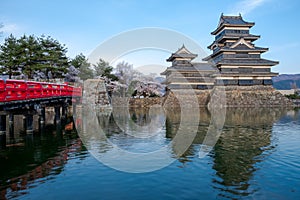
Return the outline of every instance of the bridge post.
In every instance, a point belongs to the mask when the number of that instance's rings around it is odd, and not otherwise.
[[[6,115],[0,115],[0,135],[6,134]]]
[[[76,121],[75,121],[77,117],[75,116],[77,116],[76,109],[76,103],[72,103],[72,113],[73,123],[73,127],[72,127],[74,131],[76,128]]]
[[[38,117],[39,125],[39,133],[42,133],[45,126],[45,107],[40,107],[39,118]]]
[[[11,113],[9,115],[9,133],[10,139],[13,139],[14,137],[14,115],[15,114]]]
[[[1,136],[0,134],[0,149],[5,149],[6,147],[6,134],[2,134]]]
[[[40,110],[41,108],[40,112],[39,119],[40,124],[43,125],[45,124],[45,107],[41,107]]]
[[[27,114],[26,117],[26,134],[33,134],[33,115],[31,114]]]
[[[34,143],[34,138],[33,134],[28,134],[25,136],[26,146],[27,147],[33,147]]]
[[[60,116],[61,118],[60,111],[60,106],[56,106],[54,107],[55,109],[55,119],[54,123],[57,124],[61,123],[60,122]]]
[[[26,115],[24,115],[22,116],[23,124],[23,129],[26,133]]]
[[[64,104],[62,107],[62,120],[65,122],[67,118],[67,116],[68,104]]]
[[[73,103],[72,106],[73,111],[72,109],[72,115],[75,116],[76,116],[77,112],[76,114],[76,103]]]
[[[4,149],[6,146],[6,115],[0,115],[0,149]]]

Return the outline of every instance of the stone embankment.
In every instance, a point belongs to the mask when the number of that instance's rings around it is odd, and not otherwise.
[[[186,107],[193,107],[196,105],[198,105],[200,107],[205,107],[208,105],[210,98],[210,91],[208,90],[199,91],[195,90],[175,90],[171,91],[168,91],[166,95],[163,97],[163,101],[162,102],[165,108],[166,107],[177,107],[181,106]]]
[[[90,79],[84,82],[84,92],[82,102],[84,105],[95,108],[106,107],[110,107],[110,103],[106,88],[104,81],[97,79]]]
[[[144,107],[150,107],[154,105],[161,105],[162,103],[162,98],[160,97],[153,97],[149,98],[131,98],[129,101],[130,108],[131,107],[137,107],[135,108]]]
[[[277,91],[271,86],[228,86],[221,88],[223,86],[219,86],[219,88],[215,87],[212,91],[211,96],[212,98],[216,95],[215,92],[216,91],[224,88],[224,91],[226,95],[226,103],[227,107],[291,107],[293,106],[293,102]]]
[[[296,105],[293,102],[277,91],[271,86],[216,86],[211,90],[176,90],[168,91],[164,97],[140,98],[128,98],[114,97],[111,102],[107,93],[104,81],[94,80],[85,81],[84,88],[84,94],[83,103],[93,107],[121,107],[125,106],[132,107],[150,107],[154,105],[161,105],[166,108],[179,107],[183,107],[192,108],[196,106],[203,107],[238,107],[292,107]]]
[[[220,86],[213,89],[214,90],[192,91],[169,91],[164,97],[160,98],[129,99],[129,106],[136,107],[147,107],[156,104],[160,104],[166,107],[177,107],[181,106],[186,107],[192,107],[198,104],[200,107],[215,106],[222,106],[226,105],[226,107],[291,107],[295,106],[291,100],[290,100],[270,86]]]

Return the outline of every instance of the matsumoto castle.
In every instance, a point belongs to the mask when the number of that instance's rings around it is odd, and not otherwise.
[[[271,72],[271,67],[279,63],[279,62],[261,58],[261,54],[268,51],[268,48],[258,47],[252,43],[261,37],[258,35],[254,35],[249,32],[251,27],[256,23],[244,21],[241,15],[237,16],[225,16],[222,14],[220,18],[218,26],[211,34],[215,36],[215,39],[212,44],[207,47],[212,50],[212,54],[202,60],[205,62],[197,63],[191,61],[198,56],[197,55],[189,51],[184,45],[169,57],[167,60],[173,64],[163,72],[160,74],[166,76],[167,89],[183,89],[189,87],[196,89],[210,89],[217,85],[234,86],[272,85],[272,77],[279,74]]]

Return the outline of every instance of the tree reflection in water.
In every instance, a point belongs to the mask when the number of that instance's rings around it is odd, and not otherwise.
[[[9,144],[6,149],[0,152],[0,199],[7,199],[14,198],[26,194],[28,189],[54,178],[64,170],[64,167],[68,160],[80,154],[84,157],[87,153],[81,141],[75,132],[69,128],[72,122],[66,126],[68,130],[62,130],[58,131],[56,126],[48,124],[40,135],[30,135],[18,138],[18,144]],[[43,178],[47,176],[47,180]],[[62,134],[63,131],[66,134]]]

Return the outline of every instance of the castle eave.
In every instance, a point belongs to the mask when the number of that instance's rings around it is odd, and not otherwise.
[[[237,74],[224,73],[216,74],[216,76],[229,77],[254,77],[252,78],[261,77],[273,77],[278,76],[279,73],[271,72],[267,73],[246,73],[248,74],[244,73],[235,73]]]
[[[273,61],[265,59],[224,59],[216,63],[218,65],[224,65],[228,64],[237,66],[273,66],[279,64],[279,62],[277,61]]]
[[[202,58],[203,61],[210,61],[212,58],[210,54],[209,56]]]
[[[254,52],[263,53],[268,51],[270,49],[266,48],[257,47],[250,49],[252,48],[236,48],[222,47],[224,48],[220,48],[214,51],[214,53],[207,57],[203,58],[203,61],[208,61],[208,60],[213,58],[217,55],[223,52]]]
[[[245,40],[249,40],[254,41],[260,38],[260,36],[258,35],[246,34],[248,35],[234,34],[225,34],[221,36],[218,39],[217,38],[215,42],[221,42],[222,40],[231,39],[236,39],[236,40],[240,38],[244,38]]]
[[[192,60],[197,57],[197,54],[177,54],[173,53],[166,61],[171,62],[176,58],[188,58]]]
[[[227,24],[223,24],[215,29],[215,30],[210,33],[213,35],[215,35],[221,30],[225,27],[248,27],[250,28],[254,26],[256,24],[254,23],[238,24],[233,24],[225,23]]]

